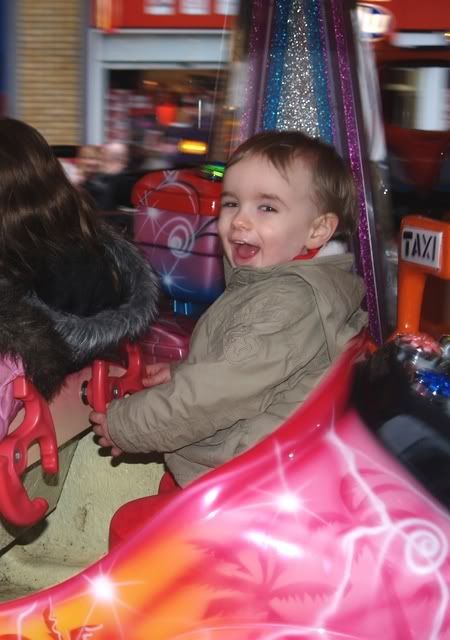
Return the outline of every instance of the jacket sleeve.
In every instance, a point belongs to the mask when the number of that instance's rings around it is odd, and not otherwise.
[[[204,439],[242,419],[247,419],[259,414],[269,406],[277,392],[277,387],[310,361],[318,352],[324,342],[320,319],[312,296],[299,296],[299,301],[286,310],[275,304],[261,303],[256,321],[237,320],[228,324],[219,339],[212,340],[206,358],[181,363],[174,371],[172,381],[111,403],[107,416],[110,435],[116,445],[127,452],[146,452],[150,451],[171,452]],[[195,343],[191,348],[195,351]]]

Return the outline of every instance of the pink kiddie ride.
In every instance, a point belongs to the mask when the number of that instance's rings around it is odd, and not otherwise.
[[[450,621],[450,556],[448,398],[448,345],[421,336],[416,325],[420,298],[400,316],[415,335],[398,336],[377,351],[365,335],[356,338],[303,405],[272,434],[243,454],[179,491],[150,519],[143,512],[140,525],[101,560],[57,586],[0,606],[0,637],[38,640],[51,637],[142,640],[147,638],[172,639],[256,640],[298,638],[317,638],[446,640]],[[400,296],[427,276],[428,269],[404,252],[400,280]],[[449,223],[435,223],[440,260],[432,273],[448,279]],[[135,369],[131,350],[127,383],[109,374],[107,390],[132,391]],[[423,233],[422,218],[405,219],[406,233]]]

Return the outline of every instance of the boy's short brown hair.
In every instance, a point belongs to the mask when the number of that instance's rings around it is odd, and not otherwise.
[[[264,131],[253,136],[241,144],[233,153],[227,163],[227,169],[246,157],[259,156],[267,158],[282,175],[286,177],[286,171],[296,159],[300,158],[307,162],[311,170],[312,174],[315,201],[321,213],[333,212],[338,216],[339,223],[333,238],[348,238],[355,232],[358,220],[357,192],[351,171],[342,158],[332,146],[298,131]]]

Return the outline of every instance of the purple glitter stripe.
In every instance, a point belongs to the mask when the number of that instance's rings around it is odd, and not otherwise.
[[[369,316],[369,328],[372,338],[379,343],[383,342],[378,307],[378,299],[373,262],[373,255],[368,220],[368,212],[365,199],[363,178],[360,153],[359,138],[353,99],[353,90],[349,61],[347,41],[342,14],[342,0],[330,0],[332,9],[334,30],[335,34],[345,121],[349,150],[350,161],[358,191],[360,217],[359,224],[360,259],[367,292],[367,305]]]
[[[329,75],[329,66],[325,62],[323,65],[323,71],[325,79],[325,84],[327,88],[327,93],[328,105],[330,105],[329,113],[332,135],[332,140],[327,141],[333,144],[337,138],[336,123],[336,115],[331,107],[334,101],[331,95],[331,85]],[[318,11],[318,23],[323,60],[327,60],[329,53],[326,48],[326,36],[324,18],[324,8],[321,2]]]
[[[268,20],[271,16],[272,3],[265,0],[253,0],[252,5],[250,30],[249,34],[247,82],[245,88],[245,106],[241,116],[240,141],[243,141],[259,129],[259,125],[262,119],[262,113],[263,101],[259,97],[264,87],[269,45],[267,34],[268,28]]]

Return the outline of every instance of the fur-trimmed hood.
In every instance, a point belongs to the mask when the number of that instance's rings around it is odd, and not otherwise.
[[[71,361],[69,348],[56,332],[49,319],[41,310],[32,307],[19,295],[11,284],[2,278],[0,282],[0,356],[11,356],[15,361],[22,360],[26,375],[38,389],[46,399],[50,399],[61,387],[67,374]]]
[[[49,398],[60,388],[66,375],[82,368],[97,358],[110,358],[118,355],[119,345],[125,338],[135,342],[146,330],[157,315],[158,291],[158,280],[156,275],[134,247],[128,241],[106,228],[102,233],[101,240],[108,260],[116,266],[126,296],[122,303],[114,309],[104,309],[94,315],[80,316],[56,310],[48,306],[35,292],[15,296],[6,279],[0,285],[0,299],[2,309],[0,313],[0,354],[7,354],[23,359],[26,373],[45,397]]]

